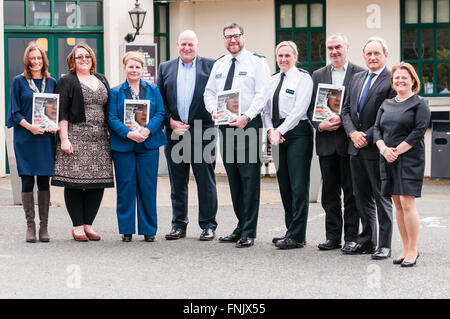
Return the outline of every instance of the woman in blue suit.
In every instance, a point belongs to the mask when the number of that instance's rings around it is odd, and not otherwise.
[[[137,201],[138,235],[144,235],[144,241],[154,242],[157,227],[156,196],[159,156],[159,147],[166,144],[167,140],[161,128],[165,113],[165,109],[161,95],[157,86],[146,82],[141,79],[145,64],[145,57],[140,52],[127,52],[123,58],[124,69],[126,76],[126,81],[122,84],[111,89],[110,96],[109,118],[108,123],[112,130],[111,135],[111,147],[115,170],[117,189],[117,211],[119,230],[123,241],[128,242],[132,240],[132,236],[135,232],[136,201]],[[150,111],[148,123],[143,127],[132,130],[124,124],[124,99],[150,100]]]

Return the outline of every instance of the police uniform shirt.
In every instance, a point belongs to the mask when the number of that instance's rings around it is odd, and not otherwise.
[[[284,121],[277,129],[282,135],[296,127],[301,120],[308,120],[307,113],[310,103],[313,90],[313,82],[311,76],[305,71],[301,71],[294,66],[285,73],[285,78],[282,85],[279,96],[279,107],[280,119],[284,119]],[[265,105],[263,117],[264,121],[265,130],[273,129],[272,118],[272,99],[281,77],[281,72],[280,72],[272,76],[272,85],[270,91],[270,99]]]
[[[265,58],[251,53],[244,48],[236,57],[234,76],[231,90],[240,88],[240,101],[241,113],[252,119],[262,112],[267,100],[271,81],[269,68]],[[228,54],[223,57],[218,59],[214,64],[204,93],[204,98],[206,109],[211,113],[216,110],[217,102],[215,96],[223,90],[228,73],[232,63],[232,55]]]

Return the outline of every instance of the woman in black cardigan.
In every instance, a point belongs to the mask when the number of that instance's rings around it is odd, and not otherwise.
[[[92,224],[99,209],[105,187],[114,187],[111,154],[109,144],[109,135],[107,127],[107,122],[109,95],[109,85],[104,75],[95,72],[96,60],[93,50],[86,44],[78,43],[66,59],[70,72],[59,80],[55,91],[60,94],[60,130],[55,162],[55,174],[52,180],[52,185],[64,187],[65,204],[73,223],[72,235],[76,241],[100,240],[100,236],[92,230]]]

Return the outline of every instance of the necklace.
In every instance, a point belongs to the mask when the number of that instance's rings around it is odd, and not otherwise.
[[[396,102],[400,102],[399,103],[404,101],[408,99],[415,94],[413,92],[412,94],[406,97],[407,98],[400,99],[398,96],[398,95],[394,98]]]

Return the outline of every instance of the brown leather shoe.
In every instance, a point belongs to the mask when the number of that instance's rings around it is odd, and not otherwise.
[[[85,242],[89,241],[89,238],[85,235],[76,235],[73,229],[72,231],[72,235],[74,239],[74,240],[78,241]]]
[[[94,232],[91,232],[85,231],[85,233],[88,239],[92,241],[99,241],[101,238],[102,237]]]

